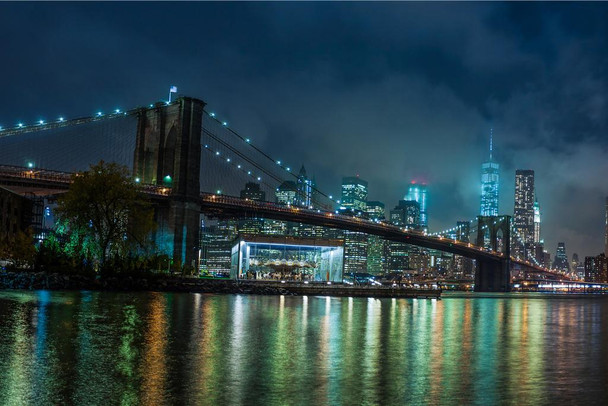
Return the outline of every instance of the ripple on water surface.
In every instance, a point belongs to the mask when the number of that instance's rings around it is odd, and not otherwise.
[[[598,404],[607,397],[606,380],[608,325],[608,299],[556,297],[541,295],[447,295],[443,300],[385,299],[198,294],[18,291],[0,291],[0,404],[150,404],[485,404],[544,404],[555,403]]]

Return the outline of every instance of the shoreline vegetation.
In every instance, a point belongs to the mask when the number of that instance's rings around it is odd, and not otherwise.
[[[152,205],[142,193],[126,167],[101,161],[86,171],[74,174],[68,191],[59,197],[54,213],[55,219],[52,229],[43,231],[28,229],[3,238],[0,234],[0,289],[21,289],[137,291],[164,291],[181,292],[251,294],[344,296],[363,297],[440,297],[440,289],[416,289],[400,286],[353,286],[339,283],[235,280],[200,277],[195,266],[183,264],[167,255],[167,250],[158,250],[154,236],[157,227]]]

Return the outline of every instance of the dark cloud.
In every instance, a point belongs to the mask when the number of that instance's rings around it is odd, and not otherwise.
[[[87,115],[100,108],[131,107],[163,98],[170,84],[176,84],[184,93],[205,99],[211,108],[274,155],[297,166],[303,162],[324,190],[337,194],[341,177],[357,173],[370,182],[370,198],[384,201],[389,208],[395,205],[412,179],[427,179],[431,190],[430,225],[435,229],[451,227],[456,220],[472,218],[479,210],[479,169],[486,152],[489,129],[494,128],[498,156],[502,165],[501,212],[512,213],[515,169],[528,168],[536,170],[538,198],[544,215],[543,234],[552,253],[559,241],[566,241],[569,253],[595,254],[603,248],[603,198],[606,192],[607,106],[608,5],[600,3],[198,3],[0,4],[1,72],[6,97],[0,115],[0,124],[38,119],[38,115]]]

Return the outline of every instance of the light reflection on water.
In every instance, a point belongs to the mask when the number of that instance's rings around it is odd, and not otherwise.
[[[608,299],[555,297],[543,295],[492,295],[488,297],[448,296],[441,300],[424,300],[145,293],[65,292],[34,292],[0,291],[0,404],[134,404],[458,404],[501,404],[600,403],[607,398]]]

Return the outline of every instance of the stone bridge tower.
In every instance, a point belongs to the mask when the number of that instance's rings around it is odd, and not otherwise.
[[[510,291],[510,257],[511,253],[510,246],[510,216],[477,216],[478,223],[476,245],[483,247],[486,234],[489,236],[490,246],[494,251],[498,251],[498,243],[499,235],[502,234],[502,249],[503,259],[499,260],[478,260],[475,276],[475,291],[480,292],[506,292]]]
[[[155,237],[155,241],[160,252],[169,255],[177,265],[193,266],[198,256],[200,225],[200,203],[201,137],[204,102],[193,98],[183,97],[170,104],[156,103],[152,108],[143,108],[137,113],[138,119],[133,174],[143,184],[153,184],[171,188],[169,199],[156,205],[155,217],[158,227]]]

